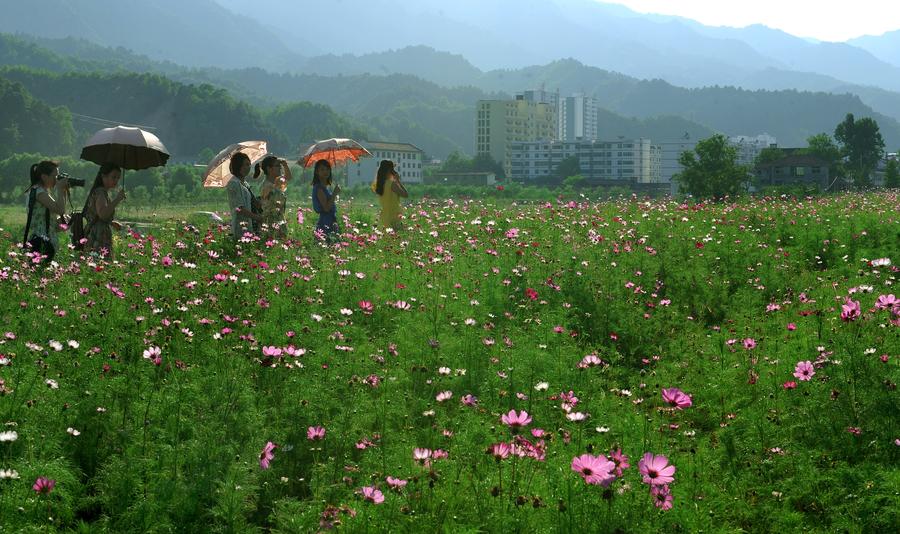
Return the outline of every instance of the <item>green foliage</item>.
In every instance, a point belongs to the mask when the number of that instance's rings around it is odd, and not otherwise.
[[[877,122],[869,117],[856,120],[853,114],[848,113],[843,121],[835,128],[835,139],[841,144],[842,156],[846,158],[848,168],[855,185],[860,188],[871,185],[870,175],[883,157],[885,144]]]
[[[267,114],[268,121],[289,139],[294,140],[298,143],[308,142],[335,137],[349,137],[357,139],[373,139],[373,133],[365,128],[337,114],[330,108],[324,105],[307,102],[298,102],[279,106]]]
[[[0,109],[4,118],[0,123],[0,160],[17,152],[36,151],[47,153],[67,153],[73,148],[74,136],[71,116],[65,107],[52,107],[33,97],[22,84],[0,78]]]
[[[563,181],[568,178],[580,175],[581,171],[578,156],[570,156],[565,158],[560,162],[555,171],[555,174],[557,178]]]
[[[889,159],[886,165],[884,180],[884,186],[887,188],[894,188],[892,189],[900,188],[900,163],[898,163],[897,159]]]
[[[776,161],[785,157],[785,153],[782,149],[773,147],[763,148],[762,150],[754,162],[754,167],[760,166]]]
[[[696,150],[683,152],[678,160],[684,170],[673,178],[680,183],[681,187],[689,194],[698,198],[721,198],[727,196],[735,196],[745,192],[749,181],[748,168],[737,164],[737,153],[736,148],[730,145],[727,138],[720,134],[698,142]]]
[[[502,180],[505,176],[502,165],[494,160],[489,154],[480,154],[471,159],[458,151],[454,151],[444,160],[440,168],[440,172],[468,173],[471,172],[487,172],[494,173],[498,180]]]

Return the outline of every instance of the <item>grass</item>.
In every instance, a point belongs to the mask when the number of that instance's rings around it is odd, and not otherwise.
[[[895,193],[803,199],[772,198],[696,206],[667,201],[539,204],[420,202],[407,207],[406,229],[397,236],[372,234],[373,209],[344,206],[344,244],[328,249],[312,241],[310,212],[286,242],[232,244],[224,230],[179,210],[121,217],[157,223],[148,233],[118,238],[116,263],[61,257],[59,266],[36,270],[14,246],[14,212],[0,211],[7,239],[0,266],[3,324],[0,417],[15,438],[0,443],[0,466],[19,475],[0,480],[0,531],[310,532],[336,525],[349,532],[672,532],[897,531],[900,523],[899,307],[883,306],[897,279],[897,267],[872,260],[900,258],[900,224]],[[607,486],[588,484],[571,466],[573,458],[621,449],[631,464]],[[648,451],[675,465],[671,510],[657,508],[637,465]],[[662,400],[663,388],[677,388],[690,395],[691,405],[678,410]],[[528,411],[531,423],[518,431],[500,420],[509,410]],[[52,493],[38,495],[31,487],[39,475],[57,481]],[[512,454],[500,461],[484,451],[497,443],[514,444]],[[796,365],[807,360],[815,366],[810,381],[794,377]],[[840,317],[847,300],[860,303],[860,317]],[[276,445],[267,469],[261,468],[260,453],[269,441]],[[364,486],[382,491],[384,503],[370,502],[361,493]],[[309,440],[308,428],[324,427],[324,439]],[[391,489],[387,476],[408,481],[403,489]],[[414,460],[414,449],[430,450],[427,462]]]

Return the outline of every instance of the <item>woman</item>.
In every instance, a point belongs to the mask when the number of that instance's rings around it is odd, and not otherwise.
[[[285,220],[286,198],[285,192],[287,185],[292,179],[292,173],[286,160],[270,155],[255,165],[254,179],[258,178],[261,173],[265,173],[265,180],[260,189],[260,196],[262,207],[262,222],[268,229],[270,233],[282,239],[286,237],[287,231],[287,225]]]
[[[333,241],[339,231],[336,216],[336,200],[342,189],[336,184],[333,191],[328,189],[332,182],[331,164],[326,160],[322,159],[317,161],[314,167],[312,186],[312,202],[314,211],[320,215],[316,224],[316,234],[321,236],[329,243]]]
[[[84,212],[85,216],[85,236],[87,240],[85,250],[109,259],[113,257],[112,240],[113,230],[121,230],[121,225],[114,221],[116,208],[126,197],[125,191],[120,189],[114,198],[110,200],[110,192],[116,188],[121,177],[121,169],[118,165],[107,163],[100,167],[86,201]]]
[[[400,181],[400,174],[395,170],[393,161],[387,160],[381,160],[376,178],[372,185],[372,189],[378,196],[379,203],[381,207],[380,224],[383,230],[391,229],[398,230],[401,226],[400,218],[402,210],[399,198],[408,198],[408,192]]]
[[[58,225],[58,218],[64,215],[66,202],[69,196],[69,183],[68,179],[57,180],[59,174],[58,163],[51,161],[42,161],[30,167],[30,182],[27,205],[28,214],[25,235],[25,246],[43,255],[45,263],[52,261],[59,246],[57,231]]]
[[[262,222],[262,216],[253,209],[254,197],[245,179],[251,170],[251,164],[249,156],[241,152],[237,152],[230,159],[229,168],[232,175],[226,186],[231,213],[231,222],[233,238],[238,241],[247,233],[254,234],[258,224]]]

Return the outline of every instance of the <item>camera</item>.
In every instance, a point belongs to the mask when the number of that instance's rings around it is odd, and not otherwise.
[[[60,173],[58,177],[59,180],[68,180],[70,187],[84,187],[86,182],[83,179],[71,178],[68,173]]]

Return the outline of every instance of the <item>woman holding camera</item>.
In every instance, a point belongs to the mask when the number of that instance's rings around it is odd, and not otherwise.
[[[121,225],[114,221],[116,208],[126,197],[125,191],[120,189],[114,197],[110,200],[110,193],[116,188],[121,177],[121,168],[114,164],[107,163],[100,167],[87,199],[84,212],[86,221],[85,234],[87,241],[85,250],[95,253],[106,259],[112,259],[113,254],[112,243],[112,231],[121,229]]]
[[[394,163],[389,160],[381,160],[376,178],[372,185],[372,189],[378,196],[378,200],[381,207],[380,224],[383,230],[391,229],[396,230],[400,229],[402,208],[400,202],[400,198],[408,198],[408,193],[400,180],[400,175],[395,169]]]
[[[282,239],[287,236],[287,224],[285,220],[286,200],[286,184],[292,180],[292,174],[287,161],[268,154],[261,162],[256,164],[254,174],[254,179],[258,178],[262,172],[266,177],[260,189],[260,196],[262,208],[263,224],[267,227],[269,234]]]
[[[237,241],[246,233],[256,234],[257,226],[263,221],[258,209],[254,209],[254,203],[258,201],[251,191],[246,179],[251,169],[251,162],[248,155],[238,151],[230,159],[229,168],[232,175],[226,186],[231,212],[231,222],[233,238]]]
[[[42,161],[30,167],[30,186],[28,190],[29,196],[27,206],[28,212],[24,244],[33,251],[41,254],[44,258],[44,262],[51,262],[59,246],[57,231],[58,225],[58,218],[64,216],[66,202],[69,196],[69,181],[67,177],[59,179],[58,163],[51,161]]]

